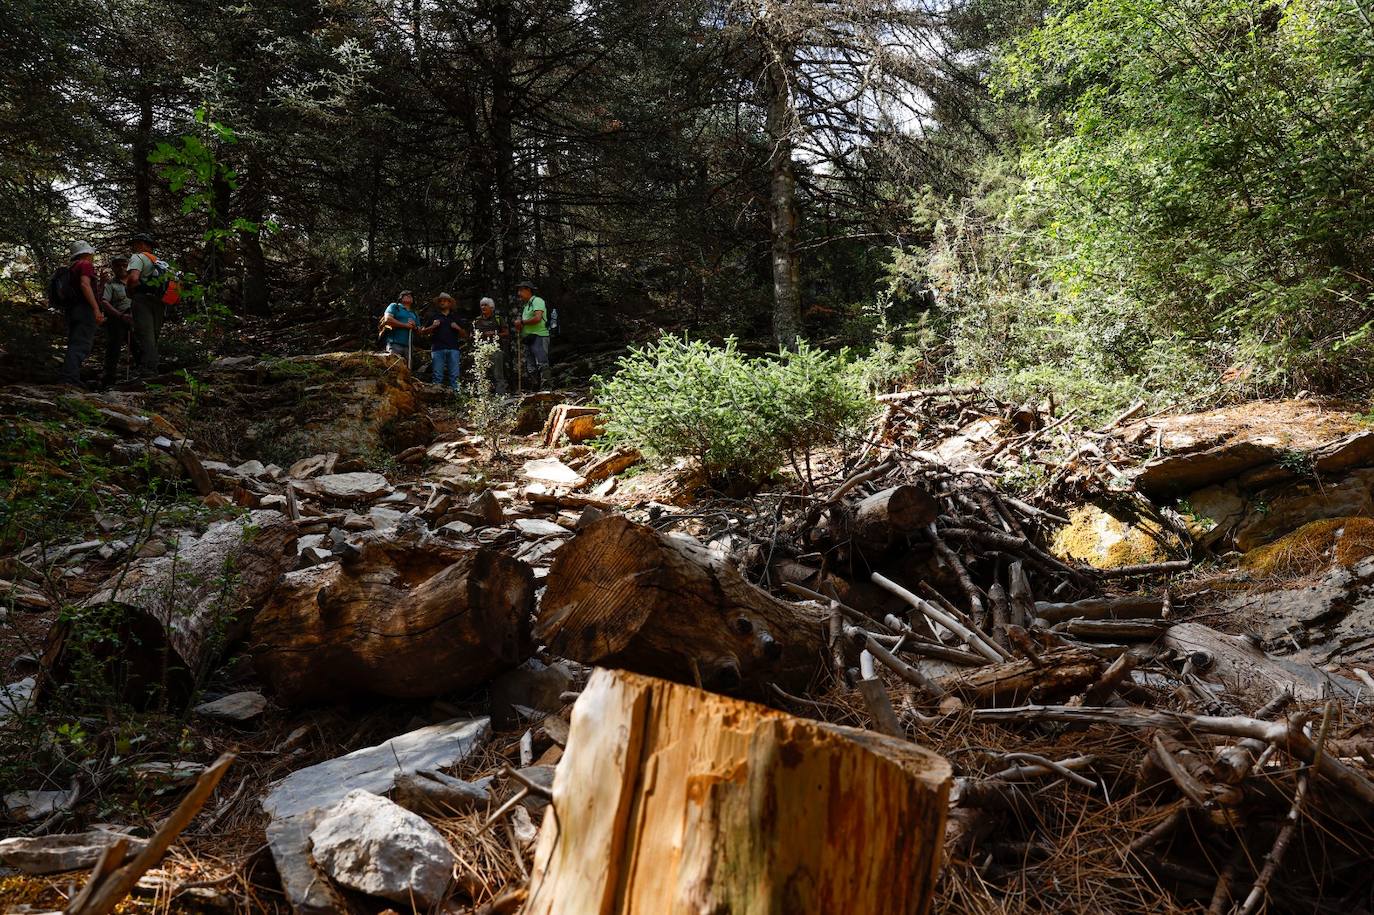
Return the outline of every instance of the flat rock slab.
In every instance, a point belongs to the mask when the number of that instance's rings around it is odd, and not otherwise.
[[[310,481],[310,486],[324,498],[339,501],[360,501],[374,499],[390,491],[391,487],[386,478],[380,474],[363,471],[321,475]]]
[[[237,722],[245,722],[257,717],[266,709],[267,701],[261,693],[254,691],[241,691],[195,706],[194,711],[199,715],[216,719]]]
[[[3,804],[6,815],[12,821],[23,823],[31,822],[47,816],[57,811],[69,808],[73,800],[73,792],[62,790],[20,790],[6,793],[3,797]]]
[[[341,886],[408,906],[416,901],[428,909],[443,900],[457,861],[443,836],[422,818],[387,799],[363,790],[353,790],[337,805],[324,814],[311,834],[312,854],[318,866]]]
[[[261,804],[272,819],[267,828],[267,839],[287,897],[294,910],[302,915],[319,915],[346,911],[344,904],[311,861],[311,834],[323,815],[355,789],[382,795],[391,790],[398,774],[449,768],[473,753],[484,744],[491,732],[490,718],[449,721],[406,733],[379,744],[292,773],[275,783]]]
[[[129,842],[123,861],[127,860],[140,852],[146,844],[144,840],[106,831],[97,830],[84,833],[9,838],[0,841],[0,863],[17,868],[25,873],[38,875],[88,869],[94,866],[106,849],[122,838]]]
[[[11,718],[26,714],[32,706],[34,692],[36,688],[36,681],[34,677],[26,677],[18,681],[0,687],[0,724]]]
[[[542,519],[532,518],[528,519],[517,519],[514,523],[515,527],[523,534],[530,537],[559,536],[567,536],[573,533],[566,528],[554,522]]]
[[[1198,413],[1145,419],[1122,428],[1125,436],[1144,445],[1158,445],[1163,453],[1143,464],[1134,482],[1138,489],[1153,497],[1171,497],[1246,474],[1248,486],[1256,486],[1294,475],[1281,466],[1286,458],[1295,454],[1303,456],[1321,473],[1342,472],[1374,462],[1374,431],[1359,420],[1359,410],[1348,405],[1310,399],[1255,402]]]
[[[560,485],[575,486],[581,485],[585,480],[579,473],[556,458],[546,458],[527,461],[522,468],[522,475],[526,478]]]

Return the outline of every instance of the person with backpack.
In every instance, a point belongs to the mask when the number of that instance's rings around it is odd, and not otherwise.
[[[419,332],[424,336],[434,336],[431,346],[432,380],[434,384],[457,390],[461,363],[460,340],[468,335],[453,312],[455,299],[445,291],[436,298],[435,305],[438,311],[433,317],[431,323]]]
[[[62,311],[66,320],[68,334],[67,347],[61,378],[64,383],[82,388],[80,371],[82,364],[93,348],[96,330],[105,320],[96,296],[96,274],[94,264],[94,249],[88,242],[78,241],[69,248],[69,265],[58,270],[49,281],[49,303]]]
[[[159,366],[158,342],[173,278],[169,265],[155,255],[153,236],[141,232],[130,240],[135,253],[130,256],[124,285],[132,302],[133,347],[137,360],[137,370],[140,375],[149,376],[157,374]]]
[[[517,284],[517,294],[523,304],[520,319],[514,322],[524,348],[525,364],[535,391],[541,390],[547,381],[549,329],[546,318],[547,307],[543,299],[535,295],[536,289],[530,281],[525,280]]]
[[[103,283],[99,298],[103,309],[109,321],[106,330],[106,344],[102,384],[107,387],[115,383],[118,373],[118,363],[125,345],[129,344],[136,364],[137,352],[132,346],[132,302],[127,293],[125,282],[127,275],[128,258],[118,257],[111,261],[111,277]]]
[[[397,300],[388,305],[383,314],[380,324],[386,352],[405,358],[409,367],[411,360],[411,349],[414,331],[418,329],[419,316],[412,310],[414,302],[413,294],[407,290],[401,292]]]

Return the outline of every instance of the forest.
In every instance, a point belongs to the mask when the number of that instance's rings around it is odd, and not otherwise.
[[[0,26],[0,575],[0,910],[20,912],[439,912],[468,915],[1144,912],[1374,912],[1374,722],[1374,306],[1374,7],[1366,0],[469,0],[12,0]]]

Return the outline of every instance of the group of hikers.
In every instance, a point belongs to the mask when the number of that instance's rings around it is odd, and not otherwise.
[[[135,374],[141,377],[156,375],[159,367],[158,343],[167,308],[179,300],[179,289],[170,265],[156,255],[154,237],[143,232],[130,238],[131,254],[113,257],[104,270],[97,271],[94,246],[83,240],[70,245],[68,262],[51,277],[48,288],[49,302],[65,315],[68,337],[61,381],[82,388],[81,369],[94,348],[97,329],[104,326],[106,343],[101,386],[108,387],[118,380],[120,360],[127,346]],[[416,310],[413,294],[407,290],[386,308],[379,325],[387,351],[412,363],[415,334],[430,341],[433,383],[458,389],[463,341],[494,342],[487,373],[495,393],[507,393],[507,346],[518,339],[521,360],[517,367],[519,388],[541,390],[549,380],[549,334],[556,326],[556,313],[550,310],[532,282],[525,280],[516,285],[516,296],[509,322],[498,314],[493,298],[481,298],[478,315],[468,321],[457,315],[455,297],[443,292],[434,299],[435,312],[424,321]]]
[[[61,381],[81,387],[81,366],[94,347],[97,329],[103,325],[107,333],[102,382],[105,387],[117,381],[119,363],[125,346],[130,350],[135,373],[145,377],[158,373],[158,343],[167,307],[180,297],[170,266],[156,255],[153,236],[141,232],[130,239],[131,254],[112,258],[105,269],[97,272],[94,247],[85,240],[71,244],[67,265],[57,270],[48,283],[49,302],[65,315],[68,337]]]
[[[532,282],[525,280],[516,285],[516,311],[512,311],[510,325],[497,312],[495,300],[484,296],[479,303],[479,314],[469,322],[456,313],[456,299],[445,291],[433,299],[434,312],[423,320],[416,310],[413,292],[405,289],[384,311],[379,326],[386,351],[405,359],[408,365],[413,365],[415,336],[429,339],[433,382],[456,390],[459,385],[462,343],[468,340],[495,344],[487,370],[494,392],[505,394],[508,387],[505,370],[507,345],[512,341],[511,326],[519,343],[518,383],[522,388],[541,390],[549,380],[549,337],[555,318]]]

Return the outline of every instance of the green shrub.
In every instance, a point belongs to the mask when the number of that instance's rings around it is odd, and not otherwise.
[[[761,482],[787,461],[801,473],[816,448],[836,443],[867,417],[873,405],[844,359],[806,346],[768,358],[750,358],[740,354],[732,338],[722,346],[665,335],[660,340],[621,359],[612,379],[597,379],[596,397],[607,412],[607,430],[610,441],[632,443],[652,459],[667,460],[686,457],[696,462],[714,483]]]

